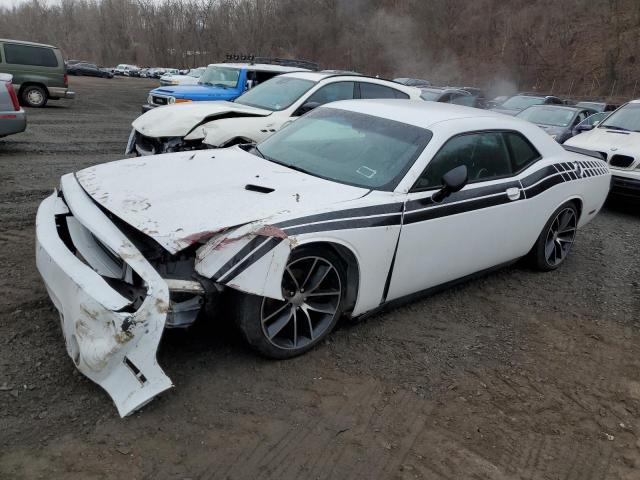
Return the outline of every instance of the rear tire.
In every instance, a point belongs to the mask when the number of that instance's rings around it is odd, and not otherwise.
[[[344,308],[347,285],[346,269],[341,258],[329,249],[316,247],[302,247],[293,251],[289,257],[282,282],[283,301],[239,292],[235,292],[235,321],[249,345],[264,355],[276,359],[290,358],[305,353],[323,340],[332,330],[342,314]]]
[[[33,85],[28,85],[22,89],[20,96],[23,104],[29,107],[38,108],[44,107],[46,104],[48,99],[48,95],[45,89],[39,86]]]
[[[566,259],[574,242],[577,229],[578,217],[578,211],[574,202],[567,202],[558,208],[552,215],[544,227],[531,252],[531,261],[534,267],[542,271],[549,271],[557,269]]]

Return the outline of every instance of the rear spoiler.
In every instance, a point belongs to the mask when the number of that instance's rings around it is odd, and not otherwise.
[[[581,148],[562,144],[562,147],[567,151],[584,155],[599,159],[600,160],[605,160],[604,156],[602,153],[595,151]]]

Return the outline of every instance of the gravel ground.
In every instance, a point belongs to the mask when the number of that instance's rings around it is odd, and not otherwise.
[[[267,361],[247,349],[234,329],[225,324],[201,324],[188,331],[167,331],[159,352],[159,361],[177,386],[131,417],[121,420],[104,391],[77,372],[65,351],[57,317],[34,265],[34,221],[37,204],[57,185],[60,174],[121,157],[131,123],[154,82],[142,79],[71,78],[78,97],[74,102],[53,102],[45,109],[28,111],[28,132],[0,140],[0,263],[2,267],[0,307],[0,478],[93,479],[245,479],[355,478],[496,479],[640,479],[640,243],[640,217],[638,205],[611,204],[581,232],[565,266],[545,275],[517,266],[363,321],[342,325],[325,344],[302,357],[286,361]]]

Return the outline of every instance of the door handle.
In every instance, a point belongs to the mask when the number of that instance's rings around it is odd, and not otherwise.
[[[519,199],[521,195],[521,190],[517,187],[511,187],[506,190],[507,195],[510,200],[514,201]]]

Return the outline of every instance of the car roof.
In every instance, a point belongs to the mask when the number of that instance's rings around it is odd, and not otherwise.
[[[484,117],[501,119],[507,128],[510,124],[518,127],[522,125],[522,120],[496,112],[452,104],[435,102],[427,102],[420,100],[388,99],[380,99],[360,100],[347,100],[331,103],[319,108],[336,108],[375,116],[408,124],[423,128],[429,128],[433,125],[440,122],[470,118],[480,118]]]
[[[7,39],[0,38],[0,42],[4,42],[34,46],[50,48],[54,49],[58,49],[58,47],[52,45],[39,43],[32,42],[19,40]]]
[[[572,105],[545,104],[538,105],[533,105],[526,108],[525,110],[530,109],[538,109],[545,108],[543,109],[555,108],[559,108],[565,110],[579,111],[586,110],[593,110],[595,113],[595,110],[587,107],[583,107]]]
[[[232,68],[254,70],[262,71],[279,72],[288,72],[305,71],[305,69],[298,67],[294,67],[278,65],[274,64],[244,63],[217,63],[213,64],[209,64],[208,66],[212,66]]]
[[[436,93],[453,93],[451,92],[466,94],[470,96],[471,92],[463,88],[455,87],[450,87],[446,86],[444,87],[432,86],[427,87],[417,87],[422,91],[426,91]]]
[[[636,100],[631,100],[631,101],[627,103],[630,103],[636,104],[640,103],[640,99],[634,99]]]

